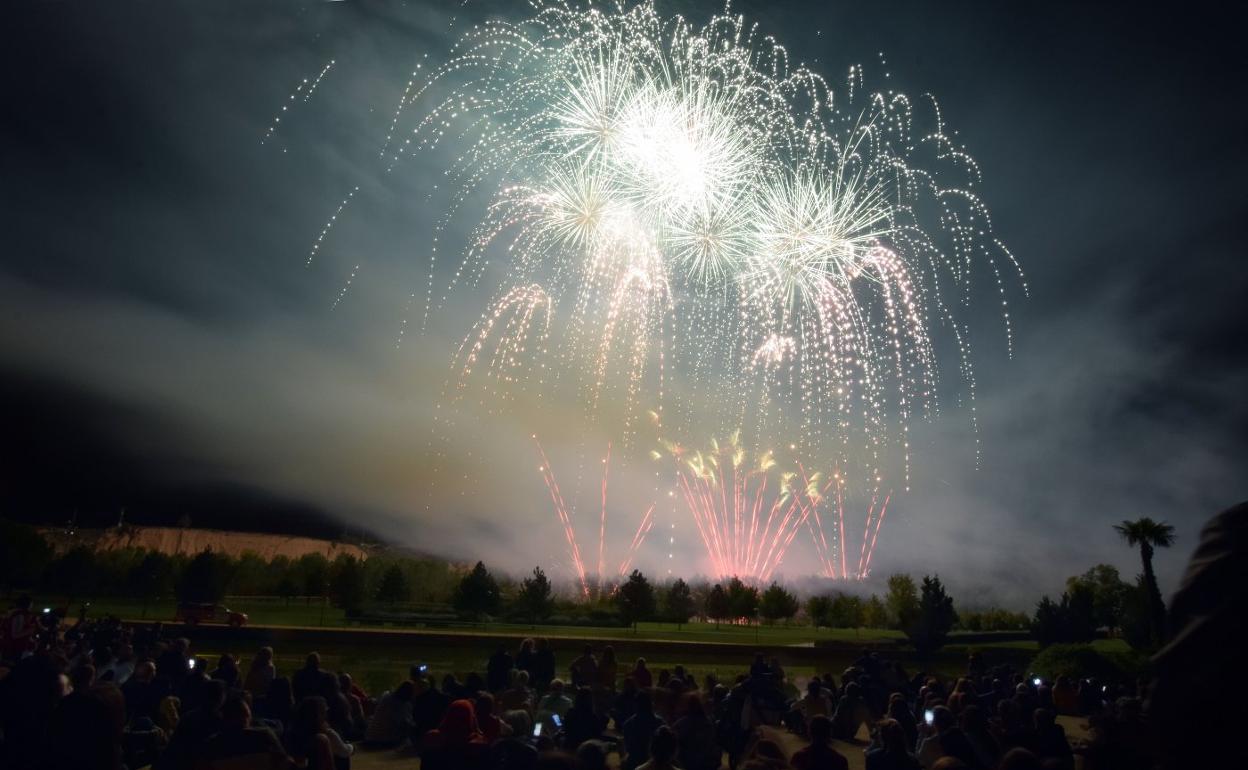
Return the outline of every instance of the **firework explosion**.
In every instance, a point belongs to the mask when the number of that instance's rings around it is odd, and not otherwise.
[[[867,487],[910,482],[909,422],[936,413],[939,366],[932,331],[943,327],[968,399],[975,397],[969,334],[953,310],[971,302],[971,278],[980,264],[991,270],[1008,340],[1010,325],[1002,266],[1015,267],[975,190],[980,175],[974,160],[949,137],[934,100],[866,88],[862,67],[852,67],[838,88],[808,68],[791,64],[786,49],[735,14],[714,15],[704,27],[658,13],[653,2],[586,7],[551,0],[534,0],[530,17],[519,23],[495,20],[472,27],[426,79],[413,78],[395,114],[382,156],[391,168],[414,151],[449,150],[452,197],[432,248],[424,317],[448,304],[458,288],[499,282],[492,302],[458,353],[459,391],[482,369],[497,396],[527,388],[538,395],[571,385],[590,418],[622,413],[621,434],[632,441],[641,409],[655,404],[667,427],[685,436],[710,424],[720,436],[742,429],[751,453],[764,458],[766,447],[789,443],[842,475],[874,480]],[[822,521],[813,497],[795,494],[793,477],[771,484],[774,548],[737,537],[706,542],[717,568],[770,575],[798,529]],[[685,498],[700,501],[714,484],[730,492],[732,516],[752,515],[768,474],[733,463],[727,468],[681,470]],[[449,273],[437,251],[453,220],[484,192],[489,197],[463,255]],[[841,563],[831,562],[821,523],[814,539],[826,572],[846,577],[866,571],[886,505],[873,503],[859,568],[848,570],[842,532],[836,533]],[[731,512],[689,505],[703,526]],[[586,574],[564,514],[578,574]],[[723,474],[742,470],[743,488]]]
[[[693,451],[675,442],[661,441],[662,450],[652,450],[652,459],[674,461],[678,489],[707,552],[713,574],[718,578],[741,577],[765,584],[780,566],[797,533],[805,527],[815,548],[822,576],[837,579],[864,579],[870,574],[870,564],[891,493],[874,491],[865,519],[863,540],[854,568],[850,569],[846,532],[845,477],[839,472],[809,474],[801,462],[793,461],[787,469],[772,451],[753,456],[742,444],[736,432],[726,442],[712,441],[707,449]],[[830,506],[829,529],[825,529],[823,507]]]
[[[937,373],[929,327],[945,323],[958,341],[963,373],[972,385],[965,335],[951,308],[968,297],[972,266],[983,261],[995,271],[1011,257],[992,235],[988,212],[973,191],[979,173],[972,159],[946,135],[934,103],[866,90],[858,67],[839,91],[807,68],[790,66],[785,50],[735,16],[721,14],[699,29],[679,17],[664,19],[650,2],[604,9],[539,2],[523,24],[492,21],[469,30],[446,62],[403,98],[393,136],[411,107],[422,104],[409,139],[388,142],[394,162],[408,152],[453,144],[459,151],[447,174],[458,182],[455,210],[482,186],[495,191],[466,253],[441,293],[431,269],[427,311],[444,305],[456,286],[482,281],[491,258],[505,258],[507,279],[473,336],[488,334],[520,286],[563,314],[559,332],[528,341],[527,359],[553,357],[556,370],[577,372],[587,405],[595,408],[608,390],[635,411],[641,401],[659,403],[668,421],[724,405],[725,426],[744,425],[759,447],[781,435],[800,435],[808,449],[829,452],[839,466],[862,461],[875,474],[891,449],[906,457],[908,419],[935,410]],[[503,370],[532,365],[521,356],[499,354],[490,365]],[[504,347],[519,348],[530,325],[515,324]],[[677,376],[688,381],[678,395],[664,384]]]
[[[533,440],[542,463],[539,468],[550,495],[557,516],[563,526],[569,550],[569,558],[583,596],[588,597],[596,590],[601,595],[609,586],[605,555],[608,514],[608,485],[611,449],[609,444],[602,462],[601,499],[597,561],[597,569],[592,574],[586,567],[569,508],[565,502],[549,461],[536,435],[532,435]],[[626,576],[642,544],[652,528],[655,505],[651,503],[643,514],[639,525],[614,576],[619,580]]]

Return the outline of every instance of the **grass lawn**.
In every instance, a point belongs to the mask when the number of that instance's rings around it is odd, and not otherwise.
[[[737,626],[695,622],[678,625],[642,622],[637,629],[601,627],[543,626],[497,623],[450,631],[463,640],[454,644],[424,639],[418,632],[396,644],[359,643],[317,644],[327,669],[348,671],[372,693],[391,688],[403,677],[412,662],[426,662],[437,673],[481,671],[501,635],[510,647],[516,638],[539,635],[554,638],[613,639],[623,667],[631,664],[632,656],[644,655],[654,671],[681,664],[699,678],[711,672],[726,680],[747,669],[755,647],[768,649],[781,657],[791,680],[802,682],[817,671],[840,672],[857,656],[857,643],[886,644],[903,639],[900,631],[877,629],[814,629],[808,626]],[[298,601],[240,600],[223,602],[232,609],[247,613],[252,626],[339,627],[346,626],[341,609]],[[946,648],[928,664],[930,669],[953,674],[962,671],[970,647],[1024,663],[1038,648],[1032,641],[1008,641],[973,644],[959,643],[956,633]],[[143,607],[142,603],[107,599],[92,603],[91,615],[114,614],[129,620],[173,621],[175,605],[170,600]],[[299,667],[309,650],[303,642],[278,647],[275,660],[281,672],[287,675]],[[210,658],[230,651],[246,663],[255,650],[226,642],[215,642],[198,647],[197,654]],[[812,647],[816,641],[842,642],[838,648],[785,656],[784,647]],[[648,640],[692,643],[696,647],[673,651],[645,647]],[[1104,650],[1126,649],[1121,640],[1102,640],[1096,644]],[[559,653],[560,671],[571,660],[571,654]]]
[[[902,638],[901,632],[884,629],[816,629],[803,625],[750,626],[691,622],[679,626],[671,623],[640,623],[635,631],[629,628],[490,623],[457,631],[466,635],[502,635],[509,636],[540,635],[553,637],[594,638],[630,638],[709,643],[775,646],[811,644],[816,641],[833,640],[853,643],[878,642]],[[295,601],[290,602],[232,600],[223,603],[231,609],[246,613],[252,625],[319,627],[342,627],[347,626],[343,611],[339,608]],[[155,602],[145,608],[142,603],[110,598],[92,602],[91,615],[113,614],[128,620],[144,619],[172,622],[176,606],[172,601]]]

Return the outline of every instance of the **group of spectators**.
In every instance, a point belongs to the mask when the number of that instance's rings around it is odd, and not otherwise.
[[[614,753],[622,770],[719,770],[840,770],[847,767],[844,742],[857,743],[869,770],[1021,770],[1033,768],[1074,769],[1073,754],[1056,713],[1091,714],[1097,742],[1087,750],[1086,767],[1147,767],[1147,751],[1122,748],[1148,746],[1137,699],[1089,680],[1044,682],[1004,667],[986,671],[973,656],[965,676],[951,681],[927,674],[908,675],[901,664],[866,651],[843,673],[815,676],[799,691],[777,659],[760,655],[727,682],[708,674],[699,681],[681,666],[652,669],[643,658],[622,664],[611,647],[588,647],[562,670],[548,641],[527,638],[515,652],[501,645],[478,673],[435,675],[426,664],[414,664],[403,681],[374,698],[345,673],[324,670],[315,652],[295,671],[278,671],[271,648],[261,648],[245,663],[226,653],[210,661],[196,655],[186,638],[163,638],[159,627],[127,626],[113,619],[62,624],[54,611],[37,612],[23,596],[5,619],[0,687],[0,766],[21,770],[85,768],[177,770],[238,767],[348,770],[357,745],[419,756],[423,770],[603,770]],[[794,741],[804,746],[788,756]]]

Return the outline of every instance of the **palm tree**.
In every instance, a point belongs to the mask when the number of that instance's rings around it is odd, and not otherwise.
[[[1164,621],[1165,609],[1155,575],[1152,562],[1155,547],[1170,547],[1175,541],[1174,527],[1164,522],[1157,522],[1147,517],[1133,521],[1125,521],[1113,527],[1130,545],[1139,547],[1143,568],[1143,576],[1149,603],[1153,640],[1155,644],[1160,645],[1164,637]]]

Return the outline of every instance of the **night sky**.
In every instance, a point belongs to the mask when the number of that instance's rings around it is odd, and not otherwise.
[[[20,3],[6,9],[0,29],[0,314],[0,515],[28,520],[112,523],[123,506],[131,521],[271,529],[336,536],[371,531],[438,554],[482,558],[515,571],[549,559],[557,532],[520,415],[500,419],[486,448],[466,433],[450,451],[473,475],[428,478],[429,428],[449,364],[448,346],[462,338],[480,306],[441,313],[423,336],[395,346],[408,294],[424,287],[428,243],[437,215],[424,203],[440,162],[427,156],[384,178],[375,172],[377,149],[414,64],[441,58],[466,20],[521,15],[522,3],[216,2]],[[831,80],[857,62],[901,91],[936,94],[946,120],[981,165],[995,229],[1026,269],[1032,298],[1013,307],[1017,333],[1013,360],[998,341],[977,347],[982,460],[977,469],[967,417],[954,405],[935,423],[914,426],[916,488],[889,513],[876,570],[940,571],[955,587],[1012,602],[1058,588],[1067,576],[1103,560],[1134,576],[1139,558],[1117,540],[1109,524],[1144,514],[1176,524],[1179,544],[1157,558],[1163,590],[1171,588],[1205,518],[1248,496],[1248,269],[1244,268],[1248,118],[1240,20],[1190,2],[1153,12],[1138,4],[776,1],[732,4]],[[298,102],[271,141],[259,142],[293,89],[332,59],[336,63],[311,100]],[[317,261],[303,265],[324,221],[356,184],[362,189]],[[719,6],[682,0],[659,7],[698,19]],[[701,547],[689,537],[672,547],[695,558]],[[576,449],[555,439],[552,456],[568,459]],[[656,552],[640,559],[643,568],[667,563]],[[359,272],[336,307],[335,300],[356,265]]]

